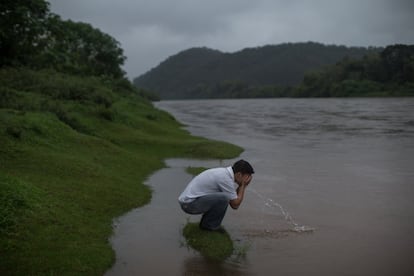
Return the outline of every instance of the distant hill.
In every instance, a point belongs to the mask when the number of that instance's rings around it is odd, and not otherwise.
[[[226,53],[207,48],[192,48],[181,52],[168,58],[150,71],[134,79],[134,84],[139,87],[151,90],[164,99],[197,98],[213,98],[220,97],[217,87],[229,87],[228,83],[231,83],[230,87],[240,86],[249,87],[280,86],[291,86],[298,85],[303,79],[306,71],[320,69],[324,66],[334,64],[345,57],[354,58],[360,58],[368,53],[379,52],[380,48],[349,47],[332,45],[325,45],[313,42],[305,43],[289,43],[252,48],[248,48],[232,53]]]

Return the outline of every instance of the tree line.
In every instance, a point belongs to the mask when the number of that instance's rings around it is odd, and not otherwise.
[[[209,98],[281,96],[293,93],[291,87],[295,87],[300,84],[307,72],[322,68],[327,65],[335,64],[343,58],[357,59],[369,54],[381,52],[382,48],[370,47],[349,47],[333,45],[326,45],[314,42],[306,42],[302,43],[285,43],[277,45],[267,45],[262,47],[248,48],[232,53],[226,53],[207,48],[191,48],[170,57],[148,72],[138,77],[133,81],[136,86],[152,90],[158,93],[164,99],[180,98]]]
[[[64,20],[58,15],[50,12],[49,3],[43,0],[3,0],[0,4],[0,23],[1,27],[0,38],[0,67],[12,67],[23,66],[35,69],[44,68],[50,68],[60,72],[79,75],[100,76],[115,78],[125,78],[125,73],[121,68],[125,60],[120,44],[112,37],[87,23]]]
[[[295,86],[268,85],[254,86],[242,81],[221,81],[212,86],[200,85],[188,90],[185,96],[191,98],[255,98],[278,97],[358,97],[381,96],[414,96],[414,45],[397,45],[386,46],[383,51],[366,55],[359,59],[352,59],[347,57],[333,65],[326,66],[322,69],[309,72],[305,74],[302,82]]]
[[[387,46],[382,52],[366,55],[360,59],[352,59],[346,58],[335,64],[318,71],[310,72],[306,74],[302,82],[297,88],[293,90],[293,96],[308,97],[334,97],[367,96],[414,96],[414,45],[407,45],[398,44]]]
[[[162,99],[193,98],[252,98],[275,97],[347,97],[390,96],[414,96],[414,45],[408,45],[398,44],[380,48],[371,47],[365,48],[338,46],[308,42],[306,43],[290,43],[246,49],[235,53],[223,53],[219,51],[206,48],[194,48],[186,50],[168,58],[158,66],[134,80],[134,84],[156,92]]]

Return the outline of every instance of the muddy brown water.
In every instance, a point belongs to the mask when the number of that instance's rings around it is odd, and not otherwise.
[[[242,206],[236,211],[229,208],[223,223],[234,240],[238,253],[222,263],[208,261],[186,246],[181,234],[182,228],[188,220],[197,221],[199,217],[186,215],[179,208],[176,198],[191,178],[185,171],[186,166],[214,167],[230,165],[235,160],[213,160],[207,161],[176,159],[166,160],[168,167],[153,174],[146,183],[154,190],[151,204],[131,211],[115,221],[114,236],[110,239],[116,253],[116,263],[105,275],[414,275],[414,263],[411,256],[414,251],[414,99],[271,99],[260,100],[160,101],[157,106],[173,114],[193,134],[231,142],[242,146],[245,150],[241,157],[251,162],[256,171]]]

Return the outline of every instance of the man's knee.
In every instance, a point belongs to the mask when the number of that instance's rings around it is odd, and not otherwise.
[[[218,204],[222,206],[227,206],[229,202],[229,201],[228,197],[225,194],[221,193],[219,194],[217,194],[215,200],[216,204]]]
[[[229,203],[229,200],[227,196],[223,194],[218,194],[215,199],[215,203],[213,204],[216,206],[212,208],[217,208],[219,210],[221,209],[225,211],[226,210]]]

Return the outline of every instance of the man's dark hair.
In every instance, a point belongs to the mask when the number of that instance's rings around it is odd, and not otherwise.
[[[254,171],[252,166],[246,161],[241,159],[233,164],[232,168],[234,173],[240,172],[243,174],[254,174]]]

